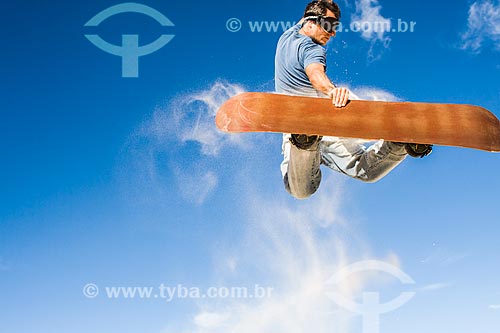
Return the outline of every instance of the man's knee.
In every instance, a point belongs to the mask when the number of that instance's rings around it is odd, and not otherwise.
[[[302,186],[296,186],[298,185],[293,186],[293,190],[290,184],[288,176],[288,173],[286,173],[283,179],[284,185],[287,192],[295,198],[301,200],[309,198],[311,196],[316,192],[319,187],[320,183],[320,178],[315,182],[311,182],[311,184],[302,184]]]
[[[358,179],[365,183],[375,183],[377,182],[385,176],[377,175],[377,176],[367,177],[360,177],[356,178]]]
[[[365,183],[376,183],[389,174],[389,173],[393,168],[392,166],[392,168],[384,170],[380,170],[374,169],[376,170],[370,170],[364,174],[356,177],[355,178]]]

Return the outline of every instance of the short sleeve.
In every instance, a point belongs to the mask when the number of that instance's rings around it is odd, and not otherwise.
[[[304,69],[309,65],[313,63],[319,63],[326,67],[326,49],[321,46],[311,41],[311,42],[306,43],[300,48],[299,59],[302,64]]]

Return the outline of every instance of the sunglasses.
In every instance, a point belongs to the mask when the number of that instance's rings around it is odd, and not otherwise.
[[[323,30],[324,30],[328,33],[335,33],[339,25],[339,21],[338,19],[333,17],[317,16],[310,16],[305,18],[306,21],[314,21],[321,26]]]

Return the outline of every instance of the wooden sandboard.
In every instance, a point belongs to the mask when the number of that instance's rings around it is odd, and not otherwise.
[[[370,140],[383,139],[389,141],[464,147],[496,152],[500,151],[500,121],[489,111],[479,106],[460,104],[451,104],[367,101],[358,100],[350,101],[346,107],[338,108],[331,104],[331,99],[251,92],[238,95],[225,102],[220,108],[216,116],[216,124],[219,129],[226,132],[278,132],[356,138]]]

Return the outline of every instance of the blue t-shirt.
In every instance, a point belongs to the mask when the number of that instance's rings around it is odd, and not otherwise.
[[[277,45],[275,60],[275,92],[292,95],[313,96],[320,96],[321,93],[316,90],[312,85],[304,69],[310,64],[315,63],[319,63],[326,67],[326,52],[325,48],[315,42],[309,37],[299,33],[302,24],[297,24],[285,32],[280,38]]]

